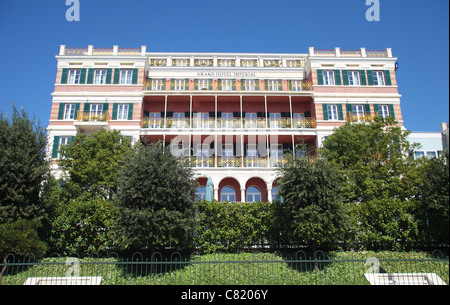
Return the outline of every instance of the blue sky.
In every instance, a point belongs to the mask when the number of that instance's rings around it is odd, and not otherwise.
[[[337,47],[344,49],[381,49],[392,48],[394,57],[398,57],[399,68],[397,75],[402,102],[402,110],[406,128],[413,131],[440,131],[439,123],[449,121],[449,0],[380,0],[380,22],[368,22],[365,17],[367,9],[366,0],[281,0],[277,1],[259,0],[231,0],[223,1],[211,0],[169,1],[139,0],[80,0],[80,22],[68,22],[65,17],[68,7],[65,0],[0,0],[0,55],[2,66],[0,77],[0,111],[11,113],[11,101],[39,119],[45,128],[48,124],[56,72],[56,56],[62,43],[70,47],[111,47],[116,44],[122,47],[139,47],[145,44],[149,52],[218,52],[307,53],[310,46],[321,49],[330,49]]]

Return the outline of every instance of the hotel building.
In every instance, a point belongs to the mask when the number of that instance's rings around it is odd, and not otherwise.
[[[215,199],[223,201],[271,201],[277,194],[277,165],[288,154],[302,155],[315,153],[316,149],[333,130],[349,121],[355,123],[371,121],[374,116],[393,117],[403,126],[398,89],[395,75],[396,59],[390,50],[343,50],[339,49],[319,50],[312,47],[305,54],[217,53],[148,53],[145,46],[137,49],[107,48],[69,48],[61,45],[57,61],[57,72],[48,131],[49,142],[48,153],[52,160],[52,172],[58,177],[61,173],[57,166],[58,148],[67,143],[78,133],[90,134],[102,129],[118,130],[133,141],[153,142],[160,141],[182,159],[193,161],[196,178],[199,182],[198,197],[204,196],[207,179],[212,178]]]

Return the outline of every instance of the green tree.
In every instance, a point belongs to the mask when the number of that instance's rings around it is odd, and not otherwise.
[[[414,214],[418,224],[419,246],[425,247],[448,246],[449,242],[449,154],[447,150],[444,156],[437,158],[418,158],[407,174],[405,179],[410,185],[413,191],[410,195],[410,199],[414,205]]]
[[[416,232],[416,225],[413,219],[411,202],[407,201],[407,195],[410,191],[403,178],[410,167],[413,160],[408,155],[412,148],[406,138],[408,134],[401,129],[392,118],[376,118],[369,124],[354,124],[350,123],[338,128],[324,142],[323,148],[319,150],[319,154],[340,167],[345,177],[343,185],[343,197],[352,218],[350,222],[352,226],[347,235],[349,241],[358,243],[363,242],[365,246],[371,247],[398,248],[413,242]]]
[[[45,158],[46,137],[44,131],[38,122],[37,124],[34,118],[31,120],[23,108],[20,113],[13,105],[13,113],[11,118],[0,112],[0,223],[14,222],[20,219],[26,219],[31,220],[38,217],[42,218],[45,212],[45,208],[40,199],[40,193],[44,182],[48,176],[49,170],[49,164]]]
[[[285,227],[286,231],[282,232],[284,237],[295,243],[305,243],[311,245],[314,253],[318,247],[334,244],[341,235],[345,223],[345,219],[341,195],[341,176],[336,166],[323,159],[299,158],[295,158],[285,164],[280,170],[282,177],[279,181],[279,193],[283,198],[284,202],[280,201],[277,204],[281,205],[281,209],[284,216],[281,221],[285,223]]]
[[[94,193],[106,199],[112,198],[117,191],[117,176],[119,171],[123,164],[124,159],[131,149],[130,139],[120,134],[120,131],[109,131],[103,130],[90,135],[78,134],[69,145],[64,145],[60,149],[61,160],[59,162],[61,169],[67,174],[66,183],[73,197],[79,196],[84,192]]]
[[[120,172],[118,181],[119,185],[117,200],[118,215],[115,225],[115,230],[118,242],[123,248],[141,249],[164,245],[170,245],[182,248],[192,243],[192,236],[195,224],[195,211],[194,207],[195,193],[195,182],[192,177],[193,173],[191,168],[183,166],[171,153],[169,147],[163,148],[162,144],[158,142],[147,145],[139,144],[135,146],[132,153],[126,160],[125,165]]]

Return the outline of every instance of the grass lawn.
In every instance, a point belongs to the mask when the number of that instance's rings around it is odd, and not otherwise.
[[[363,275],[370,269],[378,268],[381,273],[437,273],[447,284],[449,280],[449,267],[448,260],[440,261],[433,261],[430,253],[402,252],[329,252],[326,259],[319,256],[316,261],[310,259],[300,253],[288,259],[279,254],[257,253],[223,254],[211,254],[191,257],[190,261],[176,260],[176,256],[170,261],[163,260],[156,263],[147,261],[134,262],[118,260],[117,258],[83,258],[79,260],[79,265],[66,264],[67,258],[44,258],[36,264],[16,264],[7,270],[3,279],[3,284],[10,285],[22,285],[28,277],[101,276],[103,285],[336,285],[366,285],[370,284]],[[376,257],[379,265],[372,260],[366,264],[366,260],[371,257]]]

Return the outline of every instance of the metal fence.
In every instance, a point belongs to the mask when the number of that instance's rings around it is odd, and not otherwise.
[[[62,257],[56,255],[36,261],[32,255],[19,259],[10,254],[6,264],[0,264],[0,271],[4,271],[2,285],[34,285],[38,284],[69,285],[97,284],[106,285],[371,285],[369,281],[375,277],[383,284],[449,284],[449,259],[438,250],[432,253],[420,252],[339,252],[326,253],[319,251],[310,257],[302,250],[290,255],[276,253],[253,253],[194,255],[183,257],[178,251],[165,258],[161,253],[155,253],[147,259],[140,253],[136,253],[128,260],[121,259],[116,253],[102,259],[96,255],[80,258],[76,256]]]

